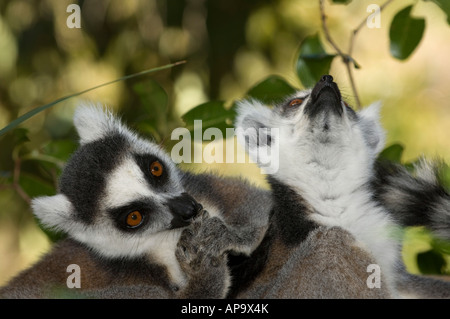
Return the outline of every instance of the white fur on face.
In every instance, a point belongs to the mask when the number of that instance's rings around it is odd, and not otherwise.
[[[144,256],[148,256],[153,261],[165,265],[172,281],[178,285],[182,285],[184,281],[184,276],[175,255],[177,244],[181,235],[182,229],[175,229],[146,234],[127,234],[121,233],[113,228],[105,227],[102,224],[89,226],[78,224],[79,229],[73,229],[75,239],[87,245],[101,256],[116,258],[130,258]]]
[[[165,253],[165,249],[169,249],[168,253],[174,254],[176,245],[179,239],[181,232],[179,229],[162,231],[154,233],[134,233],[126,234],[115,229],[107,228],[102,224],[85,226],[80,224],[79,226],[84,228],[75,231],[73,237],[81,242],[86,244],[101,256],[116,258],[131,258],[146,255],[158,258]]]
[[[102,202],[102,207],[105,209],[113,208],[123,206],[134,201],[144,198],[149,198],[156,203],[162,205],[164,198],[161,193],[158,193],[148,185],[143,172],[132,157],[128,155],[116,169],[112,171],[108,178],[106,186],[104,198]],[[177,192],[178,196],[181,193]]]

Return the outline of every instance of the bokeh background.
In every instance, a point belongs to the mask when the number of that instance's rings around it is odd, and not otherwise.
[[[183,125],[180,116],[197,105],[208,101],[221,100],[228,104],[243,97],[250,88],[270,75],[280,75],[295,87],[302,88],[294,70],[300,42],[307,36],[318,32],[322,39],[318,1],[304,0],[111,0],[1,0],[0,5],[0,128],[31,109],[62,97],[126,75],[185,59],[186,64],[147,76],[117,83],[84,94],[82,98],[102,102],[120,113],[130,126],[170,148],[168,138],[172,129]],[[353,72],[362,103],[366,105],[377,100],[383,101],[383,124],[387,131],[388,144],[399,143],[404,146],[403,161],[412,161],[422,154],[431,157],[438,156],[450,164],[449,130],[450,126],[450,27],[445,14],[432,2],[403,0],[393,2],[381,13],[381,28],[363,28],[356,39],[353,56],[362,67]],[[54,194],[58,175],[66,159],[76,147],[77,138],[71,123],[72,112],[80,99],[74,98],[61,103],[23,123],[19,129],[0,137],[0,285],[39,258],[51,245],[52,241],[38,226],[30,211],[29,201],[33,196]],[[397,61],[389,54],[389,25],[395,13],[410,4],[415,4],[412,15],[426,18],[425,34],[419,45],[407,61]],[[343,48],[348,47],[351,32],[368,14],[365,10],[370,3],[381,4],[385,1],[361,0],[345,5],[326,3],[329,27],[335,41]],[[405,260],[410,271],[418,274],[417,254],[428,251],[431,247],[429,235],[421,230],[406,232]],[[264,178],[254,164],[215,164],[202,167],[185,166],[186,169],[206,169],[222,174],[242,175],[265,188]],[[334,59],[330,72],[352,105],[353,98],[345,68],[339,59]],[[81,10],[81,28],[69,29],[66,24],[68,4],[79,3]],[[439,266],[441,272],[449,272],[444,263]],[[332,47],[325,44],[326,50],[334,54]]]

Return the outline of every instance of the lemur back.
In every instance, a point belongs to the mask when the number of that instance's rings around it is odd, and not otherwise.
[[[271,218],[271,225],[279,238],[293,238],[291,249],[282,262],[294,262],[275,271],[262,270],[260,277],[267,275],[266,281],[276,283],[282,269],[292,269],[291,278],[302,277],[304,272],[298,268],[302,263],[298,260],[293,261],[289,258],[299,250],[309,250],[314,257],[315,245],[324,244],[323,235],[321,241],[312,243],[308,237],[333,231],[334,240],[344,243],[338,250],[336,245],[324,246],[326,253],[316,260],[312,259],[310,272],[318,271],[328,277],[324,281],[322,276],[308,286],[298,286],[299,280],[285,281],[293,297],[314,296],[314,291],[324,289],[328,282],[338,282],[340,273],[344,273],[349,269],[334,262],[344,256],[352,256],[361,262],[349,271],[354,275],[341,282],[342,284],[359,276],[359,282],[352,290],[356,295],[368,297],[389,297],[412,296],[411,291],[406,293],[405,286],[423,287],[422,291],[416,291],[416,296],[427,297],[450,297],[450,287],[448,283],[422,279],[414,280],[412,275],[406,275],[400,256],[400,227],[415,224],[423,224],[448,235],[449,196],[445,191],[434,196],[441,201],[438,209],[431,202],[418,203],[419,207],[431,214],[425,218],[415,209],[416,214],[406,213],[411,204],[403,199],[415,198],[414,203],[418,202],[417,190],[432,183],[422,175],[433,175],[425,173],[415,178],[403,171],[388,178],[382,170],[377,170],[376,157],[384,145],[384,132],[380,126],[378,113],[379,105],[375,104],[357,113],[352,110],[342,99],[338,88],[331,76],[324,76],[313,89],[298,93],[271,109],[254,100],[240,102],[237,121],[238,137],[253,159],[262,167],[271,168],[268,174],[274,197],[274,212]],[[381,288],[369,288],[366,281],[368,277],[367,268],[371,263],[381,268]],[[409,185],[396,191],[398,200],[389,195],[387,191],[376,187],[382,180],[387,181],[386,189],[402,183]],[[351,292],[337,291],[329,294],[336,298],[355,296]],[[279,258],[270,251],[266,256],[268,264]],[[424,285],[440,286],[433,295]],[[442,225],[436,222],[446,220]],[[240,293],[245,296],[248,290]],[[302,289],[306,289],[308,293],[304,294]]]
[[[254,187],[242,180],[235,178],[224,178],[207,174],[192,174],[179,170],[160,147],[137,136],[109,112],[98,106],[81,106],[75,111],[74,122],[80,137],[80,148],[73,154],[63,170],[57,195],[33,199],[33,211],[43,225],[66,233],[69,238],[53,246],[51,251],[33,266],[20,274],[0,290],[0,298],[44,298],[66,296],[80,296],[96,298],[224,298],[231,283],[227,263],[227,253],[248,254],[258,245],[266,231],[271,202],[268,192]],[[81,289],[68,289],[67,280],[71,274],[66,268],[73,264],[79,266],[81,277]]]

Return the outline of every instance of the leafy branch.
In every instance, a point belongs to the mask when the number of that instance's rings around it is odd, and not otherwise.
[[[328,73],[332,62],[336,56],[340,57],[344,63],[354,96],[357,110],[361,108],[361,101],[357,89],[353,74],[353,67],[359,69],[360,67],[353,57],[353,51],[355,44],[356,37],[362,29],[367,23],[372,14],[366,17],[352,30],[347,53],[339,47],[332,37],[327,24],[327,17],[325,11],[325,0],[319,0],[319,5],[321,24],[321,29],[327,42],[329,43],[336,53],[334,54],[327,53],[323,47],[318,35],[309,36],[304,39],[300,46],[297,62],[297,73],[302,83],[305,87],[311,87],[319,80],[322,75]],[[399,60],[406,60],[418,46],[423,36],[425,28],[425,19],[412,17],[411,14],[414,4],[409,6],[397,12],[392,21],[389,30],[390,52],[393,57]],[[446,0],[428,0],[438,5],[447,16],[447,21],[450,25],[450,3]],[[378,9],[375,14],[380,15],[385,8],[395,0],[386,0]],[[352,0],[332,0],[333,3],[348,4]]]
[[[19,180],[20,180],[21,164],[21,159],[17,157],[14,161],[13,179],[12,186],[12,187],[21,198],[29,205],[31,204],[31,199],[30,197],[20,185]]]
[[[324,4],[324,0],[319,0],[319,4],[320,12],[322,27],[324,34],[328,42],[335,50],[340,57],[341,57],[344,64],[345,65],[354,96],[357,110],[361,108],[361,104],[354,79],[352,71],[351,63],[353,63],[357,69],[359,67],[354,61],[352,57],[353,49],[356,36],[359,31],[366,25],[367,17],[352,31],[350,41],[348,52],[347,55],[343,52],[332,38],[326,23],[327,18],[325,12]],[[387,0],[382,6],[381,4],[379,11],[381,12],[388,5],[395,0]]]

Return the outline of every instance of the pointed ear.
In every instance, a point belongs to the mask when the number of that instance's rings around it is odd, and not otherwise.
[[[113,116],[110,112],[105,109],[99,104],[84,102],[77,107],[74,114],[74,125],[80,137],[80,142],[82,145],[99,139],[105,136],[113,130],[121,127],[120,121]]]
[[[44,226],[52,229],[66,231],[71,222],[73,210],[73,206],[66,196],[62,194],[57,195],[40,197],[33,199],[31,204],[33,212],[40,221]]]
[[[375,156],[382,151],[385,145],[385,132],[381,124],[380,117],[381,103],[382,102],[378,101],[358,112],[360,122],[366,141],[371,149],[372,149]]]
[[[245,100],[238,103],[237,114],[235,125],[238,142],[244,147],[253,161],[259,164],[259,166],[265,166],[272,160],[270,157],[278,138],[278,128],[272,128],[273,118],[272,110],[262,104],[258,101],[254,100]]]

